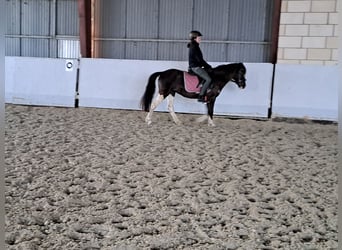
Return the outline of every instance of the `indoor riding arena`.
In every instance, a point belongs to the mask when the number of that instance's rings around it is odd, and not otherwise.
[[[337,11],[339,7],[336,0],[217,0],[215,5],[209,0],[8,0],[5,4],[7,16],[5,71],[5,241],[6,249],[76,249],[88,250],[137,249],[196,249],[263,250],[270,249],[313,250],[338,249],[338,126]],[[246,87],[241,89],[229,81],[217,97],[212,122],[207,115],[207,104],[175,94],[174,110],[179,120],[178,125],[169,113],[170,106],[165,99],[149,119],[139,104],[151,74],[171,68],[188,71],[187,41],[190,30],[200,30],[203,35],[201,46],[205,59],[214,67],[241,61],[246,67]]]

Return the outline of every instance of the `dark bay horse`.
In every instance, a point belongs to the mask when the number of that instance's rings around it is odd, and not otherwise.
[[[174,111],[173,103],[175,94],[177,93],[187,98],[198,98],[199,93],[193,92],[187,92],[184,85],[184,76],[183,78],[184,71],[173,69],[169,69],[162,72],[156,72],[150,75],[145,91],[140,102],[142,110],[148,112],[145,120],[147,124],[151,124],[152,113],[163,100],[168,96],[168,110],[176,124],[181,124]],[[239,88],[244,89],[246,86],[246,77],[245,79],[246,69],[242,63],[231,63],[233,64],[220,65],[212,69],[209,73],[212,79],[212,82],[206,94],[206,99],[208,123],[209,126],[215,126],[213,121],[214,105],[217,97],[226,84],[230,81],[235,82]],[[156,87],[155,81],[159,76],[158,85],[159,93],[153,103],[152,102]]]

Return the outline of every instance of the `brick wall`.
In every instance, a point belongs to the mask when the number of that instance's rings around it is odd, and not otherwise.
[[[279,32],[278,55],[278,63],[305,64],[333,65],[338,63],[338,15],[339,4],[337,0],[282,0]]]

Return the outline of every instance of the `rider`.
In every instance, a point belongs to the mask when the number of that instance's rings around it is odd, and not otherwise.
[[[204,83],[201,89],[198,99],[199,102],[205,102],[205,99],[204,99],[206,91],[210,84],[212,80],[206,70],[211,69],[213,68],[203,59],[203,56],[200,48],[199,45],[201,41],[202,34],[198,31],[192,31],[189,33],[190,41],[187,46],[189,49],[189,71],[193,72],[200,77],[204,79]]]

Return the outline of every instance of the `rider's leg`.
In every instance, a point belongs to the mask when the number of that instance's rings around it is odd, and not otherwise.
[[[199,76],[204,79],[204,83],[201,89],[199,96],[199,101],[204,101],[203,98],[205,96],[207,88],[208,88],[211,82],[211,78],[208,74],[203,68],[199,67],[194,67],[196,68],[192,68],[193,72],[194,72]]]

